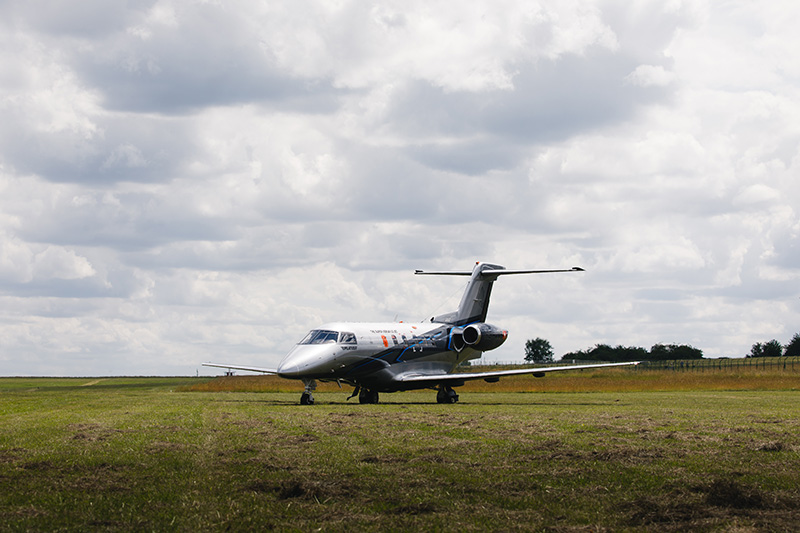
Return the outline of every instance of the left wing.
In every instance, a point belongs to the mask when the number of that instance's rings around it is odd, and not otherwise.
[[[505,376],[529,374],[539,377],[547,372],[551,372],[622,366],[633,365],[638,365],[640,362],[622,362],[620,363],[608,363],[584,365],[576,365],[552,367],[536,368],[470,373],[441,374],[437,375],[414,373],[403,374],[395,378],[399,381],[421,383],[428,382],[433,386],[440,384],[445,384],[455,382],[460,382],[472,380],[483,379],[489,382],[494,382]]]
[[[269,369],[257,367],[239,366],[223,364],[209,363],[203,363],[202,366],[215,367],[224,368],[234,370],[242,370],[254,372],[258,372],[268,374],[277,374],[277,369]]]

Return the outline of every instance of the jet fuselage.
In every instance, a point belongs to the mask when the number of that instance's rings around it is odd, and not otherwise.
[[[376,391],[385,392],[429,386],[424,384],[414,387],[407,384],[401,386],[398,378],[405,374],[449,374],[463,361],[479,357],[482,353],[467,347],[459,351],[453,350],[453,326],[437,323],[391,323],[330,323],[313,330],[284,357],[278,366],[277,373],[280,377],[305,380],[338,381],[360,385]]]

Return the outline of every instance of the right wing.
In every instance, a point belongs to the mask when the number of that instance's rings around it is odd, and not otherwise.
[[[428,383],[433,386],[450,382],[461,383],[465,381],[483,379],[489,382],[497,381],[502,377],[514,375],[532,374],[535,376],[540,377],[549,372],[576,370],[633,365],[638,365],[640,362],[624,362],[620,363],[608,363],[534,368],[468,373],[434,374],[412,373],[404,374],[397,377],[398,381],[405,382]]]
[[[258,372],[268,374],[277,374],[277,369],[269,369],[257,367],[237,366],[233,365],[210,363],[203,363],[202,366],[215,367],[224,368],[232,370],[242,370],[254,372]]]

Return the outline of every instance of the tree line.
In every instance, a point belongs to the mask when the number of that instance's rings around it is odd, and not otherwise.
[[[613,347],[607,344],[597,344],[593,348],[566,353],[561,357],[561,361],[579,360],[584,361],[604,361],[615,362],[638,361],[691,360],[703,358],[703,351],[690,345],[678,344],[656,344],[648,350],[641,347],[624,346],[620,345]],[[752,346],[751,351],[746,357],[793,357],[800,356],[800,333],[796,333],[789,343],[785,345],[774,339],[763,343],[757,343]],[[524,361],[532,363],[554,363],[554,352],[550,343],[546,339],[538,338],[526,341]]]
[[[751,352],[746,356],[747,358],[758,357],[795,357],[800,356],[800,333],[796,333],[787,345],[782,345],[778,340],[773,339],[764,343],[756,343],[752,345]]]
[[[605,344],[598,344],[590,349],[570,352],[562,356],[561,361],[575,360],[620,362],[633,361],[660,361],[682,359],[680,360],[702,359],[703,355],[702,350],[689,345],[667,344],[655,344],[648,350],[642,347],[625,346],[619,345],[615,347]]]
[[[619,346],[613,347],[607,344],[597,344],[593,348],[566,353],[561,357],[561,361],[569,361],[573,360],[590,361],[624,362],[629,361],[657,361],[681,359],[699,359],[703,358],[702,350],[688,345],[666,344],[655,344],[650,350],[640,347]],[[545,339],[537,338],[526,341],[525,352],[525,361],[535,363],[549,363],[554,362],[554,354],[551,344]]]

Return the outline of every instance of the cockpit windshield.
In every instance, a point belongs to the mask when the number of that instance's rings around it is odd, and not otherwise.
[[[337,342],[338,336],[338,332],[326,330],[311,330],[299,344],[314,344],[333,343]]]
[[[346,332],[340,332],[328,330],[311,330],[299,344],[317,344],[334,343],[338,342],[342,344],[357,344],[356,336],[354,333]]]

